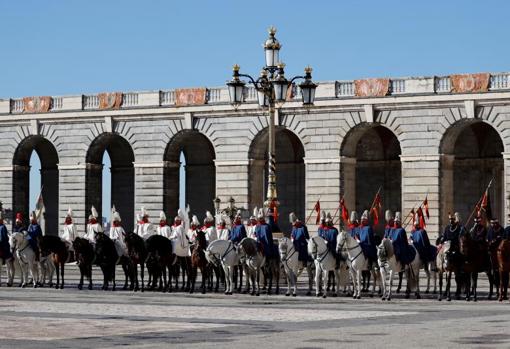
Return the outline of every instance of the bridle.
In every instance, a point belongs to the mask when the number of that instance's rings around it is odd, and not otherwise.
[[[327,257],[330,252],[328,248],[326,248],[325,252],[323,252],[321,256],[318,251],[318,245],[314,238],[312,238],[312,241],[315,247],[316,253],[316,255],[315,260],[319,262],[320,263],[322,263],[325,258]]]
[[[359,244],[352,247],[345,247],[345,248],[348,252],[353,250],[357,248],[359,248],[360,251],[355,255],[357,256],[351,257],[349,254],[349,259],[351,263],[355,261],[363,252],[360,245]],[[348,238],[347,235],[343,240],[343,241],[340,245],[340,249],[338,250],[343,250]],[[345,232],[344,234],[346,234]]]

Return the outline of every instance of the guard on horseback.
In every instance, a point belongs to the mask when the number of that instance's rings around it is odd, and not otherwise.
[[[103,233],[104,231],[102,226],[103,225],[98,222],[97,217],[98,219],[98,213],[94,206],[92,206],[91,209],[91,213],[89,216],[88,225],[87,223],[85,238],[89,240],[89,241],[94,247],[96,240],[96,234]]]
[[[230,233],[229,240],[233,242],[236,246],[237,245],[239,244],[241,240],[247,237],[247,233],[244,224],[242,224],[241,215],[241,211],[237,211],[237,213],[234,220],[234,224]]]
[[[217,227],[217,235],[219,240],[229,240],[230,232],[230,231],[227,227],[227,225],[226,220],[224,216],[221,216],[220,219],[219,223]]]
[[[465,228],[461,224],[461,218],[459,213],[457,212],[453,215],[449,214],[449,220],[450,224],[445,228],[443,234],[438,238],[438,242],[441,244],[449,240],[451,244],[450,250],[458,252],[459,250],[459,240],[460,236],[466,233]]]
[[[391,237],[392,243],[394,250],[395,256],[398,262],[404,266],[411,263],[415,257],[416,251],[409,245],[407,235],[405,230],[401,224],[401,213],[396,211],[394,220],[395,224]]]
[[[15,224],[13,229],[13,233],[16,232],[22,232],[26,231],[26,229],[23,223],[23,217],[22,213],[18,212],[15,217]]]
[[[298,260],[306,263],[310,258],[308,254],[307,245],[310,238],[307,227],[298,219],[293,211],[289,216],[289,221],[291,222],[292,226],[291,238],[295,249],[298,253]]]
[[[488,231],[487,238],[488,242],[496,241],[500,241],[501,239],[506,238],[504,229],[501,226],[498,219],[494,218],[490,221],[491,226]]]
[[[214,218],[211,213],[211,212],[207,211],[206,213],[206,217],[204,219],[204,225],[202,229],[205,233],[208,244],[218,239],[216,228],[214,224]]]
[[[413,230],[410,237],[413,243],[413,245],[416,249],[423,263],[426,264],[435,260],[436,256],[436,247],[431,245],[428,235],[425,229],[422,228],[420,222],[420,217],[416,213],[414,221],[415,222]]]
[[[477,214],[474,219],[474,226],[471,228],[470,233],[470,237],[475,241],[482,242],[487,240],[487,231],[486,227],[482,224],[482,218],[480,213],[478,210]]]
[[[145,207],[141,207],[141,223],[138,228],[139,228],[137,233],[140,236],[145,240],[150,237],[150,236],[155,235],[155,230],[153,224],[149,222],[149,215]]]
[[[183,224],[184,217],[182,212],[179,208],[178,214],[174,219],[174,223],[171,228],[171,232],[170,239],[172,241],[173,249],[174,253],[179,257],[191,257],[190,250],[189,241],[185,231],[185,227]]]
[[[327,231],[326,220],[326,215],[325,211],[322,211],[321,214],[320,219],[320,223],[318,227],[317,234],[324,239],[325,239],[326,229]]]
[[[67,248],[70,253],[70,261],[74,260],[74,249],[72,243],[76,237],[83,237],[78,234],[76,226],[73,223],[73,213],[71,208],[69,208],[65,218],[63,230],[60,234],[60,238],[66,243]]]
[[[5,264],[7,260],[13,258],[10,245],[9,242],[9,236],[7,228],[4,223],[3,213],[0,209],[0,259],[2,260],[2,264],[0,264],[0,268],[3,264]]]
[[[249,237],[255,239],[256,239],[255,232],[255,231],[257,224],[257,219],[258,209],[259,208],[255,207],[252,215],[250,216],[249,221],[247,232],[247,237]]]
[[[348,233],[349,233],[351,237],[355,238],[359,233],[359,221],[358,214],[356,211],[352,211],[351,214],[350,218],[350,222],[348,225]]]
[[[258,222],[256,227],[255,232],[256,239],[260,247],[261,247],[266,258],[270,258],[274,257],[277,252],[277,249],[274,243],[271,226],[266,222],[263,209],[259,209],[258,215],[257,216]]]
[[[198,219],[196,215],[193,215],[190,223],[190,227],[187,234],[189,240],[191,244],[195,243],[198,235],[199,233],[204,234],[204,240],[205,238],[205,232],[203,232],[200,228],[200,224]]]
[[[168,227],[166,215],[162,210],[159,215],[159,224],[156,229],[156,233],[167,238],[170,238],[171,234],[171,229],[169,225]]]
[[[115,248],[119,257],[119,258],[124,255],[127,255],[127,247],[125,241],[125,232],[121,224],[121,219],[120,214],[116,210],[114,206],[112,209],[112,223],[109,234],[110,239],[114,242]]]
[[[364,254],[368,261],[369,269],[371,269],[372,263],[377,262],[377,250],[374,239],[375,239],[374,233],[372,228],[369,224],[368,210],[365,210],[362,215],[361,219],[361,223],[358,230],[356,237],[359,241],[360,246],[362,249]]]
[[[28,240],[31,247],[35,253],[36,258],[36,262],[40,260],[40,251],[38,245],[38,239],[43,236],[42,230],[39,224],[38,224],[36,215],[34,211],[33,210],[30,214],[29,218],[30,220],[30,224],[27,230],[27,240]]]
[[[325,227],[323,231],[321,236],[326,242],[327,247],[330,252],[337,260],[337,266],[339,262],[338,257],[336,250],[338,231],[333,225],[333,220],[329,212],[326,216],[325,221]]]
[[[392,232],[394,228],[394,216],[391,210],[386,210],[385,214],[385,218],[386,222],[384,234],[383,238],[386,239],[390,239],[392,235]]]

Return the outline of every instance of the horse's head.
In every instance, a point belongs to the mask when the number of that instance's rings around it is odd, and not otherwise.
[[[346,231],[343,230],[339,232],[339,233],[337,236],[337,242],[336,249],[337,253],[342,253],[342,250],[347,246],[345,246],[346,244],[348,235]]]
[[[290,239],[286,237],[282,237],[279,241],[278,247],[280,255],[282,259],[285,259],[288,253],[288,251],[291,241]]]
[[[9,242],[11,246],[11,250],[19,249],[23,242],[26,238],[25,232],[15,232],[13,233],[12,233],[9,239]]]
[[[461,234],[459,237],[459,250],[461,254],[466,255],[469,253],[469,245],[471,241],[470,236],[470,234],[466,233],[465,234]]]

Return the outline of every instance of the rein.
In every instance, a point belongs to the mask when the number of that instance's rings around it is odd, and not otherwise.
[[[361,249],[360,250],[356,255],[355,257],[348,256],[351,263],[355,261],[363,252],[363,251],[358,243],[357,245],[356,245],[352,247],[345,247],[345,248],[347,251],[351,251],[357,248]],[[343,242],[340,246],[340,249],[343,249],[347,241],[347,237],[346,237]]]

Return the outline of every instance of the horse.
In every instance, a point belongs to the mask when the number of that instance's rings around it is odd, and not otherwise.
[[[260,272],[266,261],[266,259],[262,252],[260,251],[259,246],[256,240],[248,237],[247,238],[243,238],[239,244],[238,251],[240,262],[243,264],[247,278],[247,286],[250,285],[251,289],[251,295],[260,296],[259,276]]]
[[[21,282],[20,287],[26,287],[29,283],[29,272],[33,283],[33,288],[37,287],[38,275],[38,271],[36,259],[36,255],[30,244],[28,239],[26,233],[20,232],[14,232],[10,237],[10,243],[13,254],[15,254],[19,264],[21,273]]]
[[[240,257],[238,254],[240,247],[236,248],[235,244],[229,240],[215,240],[208,245],[205,252],[205,256],[211,266],[217,269],[222,267],[225,274],[225,294],[232,295],[233,287],[233,276],[234,268],[240,264]],[[218,274],[217,276],[217,284],[218,282]]]
[[[489,254],[490,265],[491,273],[493,277],[493,281],[496,291],[495,298],[499,300],[500,282],[500,278],[498,258],[497,256],[498,252],[498,248],[502,239],[498,238],[489,242],[488,250]]]
[[[406,267],[402,267],[402,264],[397,261],[392,242],[388,239],[383,239],[380,245],[377,246],[378,264],[380,269],[383,289],[382,300],[391,300],[394,273],[405,272],[407,282],[406,293],[406,298],[408,298],[411,291],[415,288],[415,295],[417,299],[421,299],[419,285],[419,271],[421,264],[420,258],[417,252],[416,252],[414,260]],[[389,286],[387,282],[387,276],[389,276]]]
[[[191,283],[189,292],[194,293],[197,274],[198,269],[200,269],[202,277],[201,291],[204,295],[206,292],[206,286],[207,276],[208,262],[205,253],[207,247],[207,243],[204,231],[198,231],[195,239],[195,243],[191,245],[192,254],[191,255]]]
[[[338,235],[337,240],[337,252],[340,253],[345,252],[347,256],[347,261],[353,284],[353,298],[357,299],[361,299],[361,287],[362,271],[369,270],[368,261],[363,252],[358,242],[345,231],[341,231]],[[374,270],[372,270],[373,280],[374,278],[373,291],[374,293],[377,280],[377,275]]]
[[[439,274],[439,291],[438,300],[441,301],[443,295],[442,291],[443,287],[443,274],[447,272],[445,295],[448,301],[451,301],[451,292],[450,290],[452,273],[455,273],[457,288],[456,294],[459,298],[460,292],[461,283],[458,276],[459,272],[458,267],[458,261],[460,257],[459,252],[452,249],[450,241],[445,241],[442,245],[436,257],[436,264]]]
[[[272,287],[274,280],[276,283],[276,287],[275,294],[279,294],[279,285],[281,265],[281,261],[280,256],[278,252],[278,246],[273,244],[273,252],[271,256],[266,256],[264,264],[261,269],[264,277],[264,290],[266,285],[266,282],[268,282],[267,295],[270,295],[272,292]]]
[[[77,286],[79,290],[82,290],[84,281],[84,276],[89,280],[88,289],[92,290],[93,287],[92,282],[92,266],[95,256],[94,249],[92,245],[89,240],[84,238],[76,237],[72,244],[73,248],[75,252],[75,258],[80,271],[80,280],[78,286]]]
[[[15,256],[10,252],[10,248],[6,250],[4,255],[4,251],[0,248],[0,286],[1,284],[2,267],[5,263],[6,267],[7,283],[6,282],[7,287],[12,286],[14,278],[15,272]]]
[[[300,274],[306,269],[308,276],[308,284],[309,286],[307,295],[311,295],[313,287],[313,277],[312,261],[303,262],[298,260],[298,252],[295,248],[290,238],[284,237],[279,240],[278,247],[281,261],[283,265],[287,280],[287,289],[286,296],[290,296],[292,287],[292,296],[297,296],[297,280]]]
[[[494,280],[491,269],[488,245],[486,241],[479,241],[473,240],[469,234],[463,234],[460,238],[460,248],[459,250],[465,261],[463,265],[463,269],[466,274],[466,300],[470,301],[472,295],[474,301],[477,301],[477,290],[478,272],[486,272],[488,277],[490,287],[488,299],[491,299],[493,294]]]
[[[336,291],[332,296],[336,296],[340,291],[340,279],[341,281],[339,270],[337,267],[337,263],[336,258],[327,247],[326,241],[319,236],[314,236],[308,240],[307,249],[309,254],[314,261],[315,267],[316,296],[326,298],[327,296],[327,290],[326,290],[328,279],[329,271],[335,271]],[[321,286],[321,280],[322,282],[322,289]]]
[[[506,239],[502,239],[498,246],[497,253],[497,257],[499,273],[500,274],[499,301],[501,302],[506,299],[508,299],[507,293],[509,280],[510,264],[510,240]]]
[[[55,288],[58,289],[63,289],[64,285],[64,268],[65,264],[68,260],[69,254],[66,243],[56,236],[47,235],[45,236],[38,236],[38,244],[40,251],[41,258],[47,257],[51,255],[51,258],[56,269],[57,281]]]
[[[172,292],[172,283],[170,277],[173,265],[175,264],[176,257],[174,253],[171,240],[161,235],[153,235],[146,239],[145,243],[147,254],[147,265],[151,264],[157,268],[155,268],[159,273],[159,275],[152,275],[152,282],[151,289],[154,289],[156,285],[157,279],[159,279],[159,290],[165,292]],[[152,270],[148,268],[150,274]],[[167,279],[167,271],[169,277]]]
[[[130,278],[130,289],[136,291],[140,290],[140,286],[138,276],[138,265],[140,265],[141,292],[144,292],[144,274],[145,264],[148,255],[145,243],[143,239],[137,234],[133,232],[127,232],[125,235],[125,241],[127,249],[127,253],[130,264],[130,268],[131,273]]]
[[[101,288],[103,290],[108,290],[110,280],[112,283],[112,291],[116,291],[116,286],[115,275],[116,265],[119,258],[114,242],[105,234],[100,232],[96,232],[95,235],[96,244],[95,247],[95,264],[99,266],[103,274],[103,284]],[[126,283],[124,287],[127,288],[127,274],[126,277]]]

